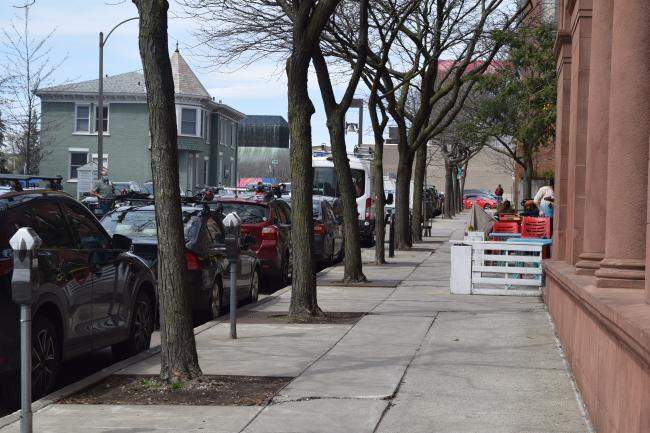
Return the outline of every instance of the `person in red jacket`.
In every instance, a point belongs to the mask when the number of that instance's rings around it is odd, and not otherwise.
[[[503,195],[504,191],[500,183],[497,187],[495,190],[495,194],[498,204],[500,204],[501,203],[503,199]]]

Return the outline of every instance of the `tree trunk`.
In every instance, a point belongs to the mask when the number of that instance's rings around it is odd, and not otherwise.
[[[414,155],[412,152],[400,152],[398,160],[397,179],[396,183],[395,202],[396,203],[395,210],[396,217],[395,226],[395,249],[400,250],[407,250],[411,248],[410,237],[411,226],[410,225],[410,195],[411,179]]]
[[[524,160],[525,166],[524,171],[523,184],[524,190],[523,188],[524,199],[532,199],[532,179],[534,171],[534,166],[532,154],[530,151],[524,153]]]
[[[291,235],[293,254],[292,292],[289,315],[291,321],[300,321],[309,317],[321,315],[322,311],[317,303],[316,270],[313,257],[313,210],[312,206],[313,180],[311,137],[311,117],[315,111],[308,93],[308,73],[311,57],[308,51],[299,49],[298,41],[294,41],[294,48],[286,67],[288,83],[288,106],[289,130],[291,142],[290,152],[292,191],[292,228]]]
[[[444,208],[444,212],[445,218],[452,218],[454,215],[454,196],[452,174],[452,170],[453,170],[451,161],[447,158],[445,158],[445,187]]]
[[[330,137],[333,161],[337,171],[337,181],[342,208],[344,223],[344,246],[345,250],[344,261],[344,276],[343,281],[346,283],[363,282],[367,281],[362,269],[362,264],[358,213],[355,187],[353,183],[345,141],[344,117],[345,113],[333,113],[327,122]]]
[[[423,145],[417,150],[415,164],[413,191],[413,212],[412,225],[411,229],[414,242],[422,242],[422,225],[424,221],[423,208],[423,198],[424,182],[426,174],[427,150],[427,146]]]
[[[459,204],[459,208],[462,212],[463,206],[463,200],[465,185],[467,174],[469,160],[468,160],[463,163],[463,170],[460,183],[460,191]]]
[[[385,197],[383,167],[384,133],[388,120],[385,109],[381,106],[382,120],[380,121],[377,111],[378,107],[378,102],[377,91],[373,88],[371,91],[368,102],[368,109],[373,131],[375,142],[375,152],[373,162],[374,204],[373,202],[376,223],[375,228],[375,265],[381,265],[386,263],[385,256],[385,234],[386,229],[385,212]]]
[[[456,161],[453,166],[453,173],[452,180],[453,184],[454,212],[456,214],[460,212],[459,199],[460,201],[460,188],[458,176],[458,171],[459,165]]]
[[[189,292],[184,279],[185,271],[184,251],[185,243],[180,202],[176,116],[174,85],[168,50],[167,19],[168,2],[164,0],[134,0],[139,12],[139,46],[144,72],[149,112],[149,124],[151,140],[151,167],[156,199],[155,207],[158,243],[158,287],[160,311],[161,351],[161,378],[166,381],[194,379],[202,375],[198,360],[194,335]]]

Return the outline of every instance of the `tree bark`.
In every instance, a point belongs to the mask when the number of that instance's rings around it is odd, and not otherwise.
[[[534,170],[534,164],[531,150],[527,150],[523,157],[525,166],[524,167],[523,185],[524,189],[523,190],[524,199],[532,199],[532,181]]]
[[[457,161],[453,166],[452,181],[453,182],[454,214],[458,214],[460,211],[459,201],[460,199],[460,188],[458,174],[457,176],[459,165]]]
[[[344,113],[336,112],[328,119],[327,124],[330,136],[333,161],[337,171],[337,182],[339,190],[339,198],[341,202],[344,222],[344,246],[345,250],[344,263],[344,276],[343,281],[346,283],[363,282],[367,281],[362,269],[361,250],[359,228],[359,222],[355,188],[353,183],[345,141]]]
[[[427,154],[427,146],[423,145],[416,152],[413,190],[413,203],[412,234],[414,242],[422,242],[422,225],[424,221],[423,208],[423,198],[424,182],[426,174]]]
[[[414,155],[413,153],[409,152],[404,155],[400,153],[398,163],[395,199],[396,201],[395,211],[396,215],[395,226],[395,249],[400,250],[407,250],[411,248],[410,237],[411,226],[410,225],[410,195],[411,179]]]
[[[294,40],[294,47],[286,67],[288,82],[288,106],[289,130],[291,142],[290,153],[292,189],[292,229],[291,234],[293,253],[292,293],[289,315],[291,321],[299,321],[323,314],[317,302],[316,269],[313,257],[313,210],[312,205],[313,183],[311,127],[310,120],[315,111],[308,93],[308,72],[311,59],[310,51],[301,47],[298,40]],[[293,36],[299,35],[301,31],[295,30]]]
[[[380,123],[377,113],[378,104],[376,90],[373,86],[369,99],[368,106],[375,142],[375,151],[373,163],[374,200],[375,224],[375,265],[381,265],[386,263],[385,256],[385,232],[386,228],[385,213],[385,196],[383,172],[383,151],[384,141],[383,134],[388,121],[385,111],[382,107],[382,120]]]
[[[454,196],[452,174],[452,170],[453,170],[451,161],[447,158],[445,158],[445,187],[444,208],[444,212],[445,218],[452,218],[454,215]]]
[[[191,380],[202,375],[198,360],[193,328],[190,299],[184,278],[185,272],[184,251],[185,243],[181,211],[178,163],[177,130],[174,85],[168,50],[167,20],[168,2],[164,0],[133,0],[139,12],[139,46],[144,72],[149,112],[149,124],[151,140],[151,162],[153,182],[156,193],[156,204],[155,208],[158,240],[158,287],[160,311],[161,346],[161,378],[166,381]]]

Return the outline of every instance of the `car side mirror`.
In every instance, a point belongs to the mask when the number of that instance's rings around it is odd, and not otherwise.
[[[389,205],[393,204],[394,201],[394,197],[393,193],[388,193],[386,197],[385,202],[386,205]]]
[[[132,244],[132,240],[128,237],[120,234],[114,234],[112,238],[112,244],[114,249],[124,250],[128,250],[130,249]]]

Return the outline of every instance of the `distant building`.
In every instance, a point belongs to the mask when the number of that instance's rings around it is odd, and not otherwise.
[[[215,102],[177,50],[170,56],[175,87],[178,136],[180,185],[185,190],[192,190],[203,185],[235,185],[237,177],[237,125],[245,116],[230,106]],[[42,123],[42,139],[50,144],[48,155],[41,162],[40,172],[45,175],[63,175],[66,192],[76,193],[77,168],[91,161],[97,161],[97,104],[98,79],[40,89],[36,93],[41,99]],[[141,72],[129,72],[104,78],[104,133],[103,164],[110,170],[110,178],[115,181],[133,180],[139,182],[151,181],[149,120],[144,77]]]
[[[239,178],[271,178],[281,181],[289,181],[290,177],[289,148],[289,136],[288,123],[282,116],[272,115],[248,115],[239,124],[238,135],[239,145],[238,154]]]

